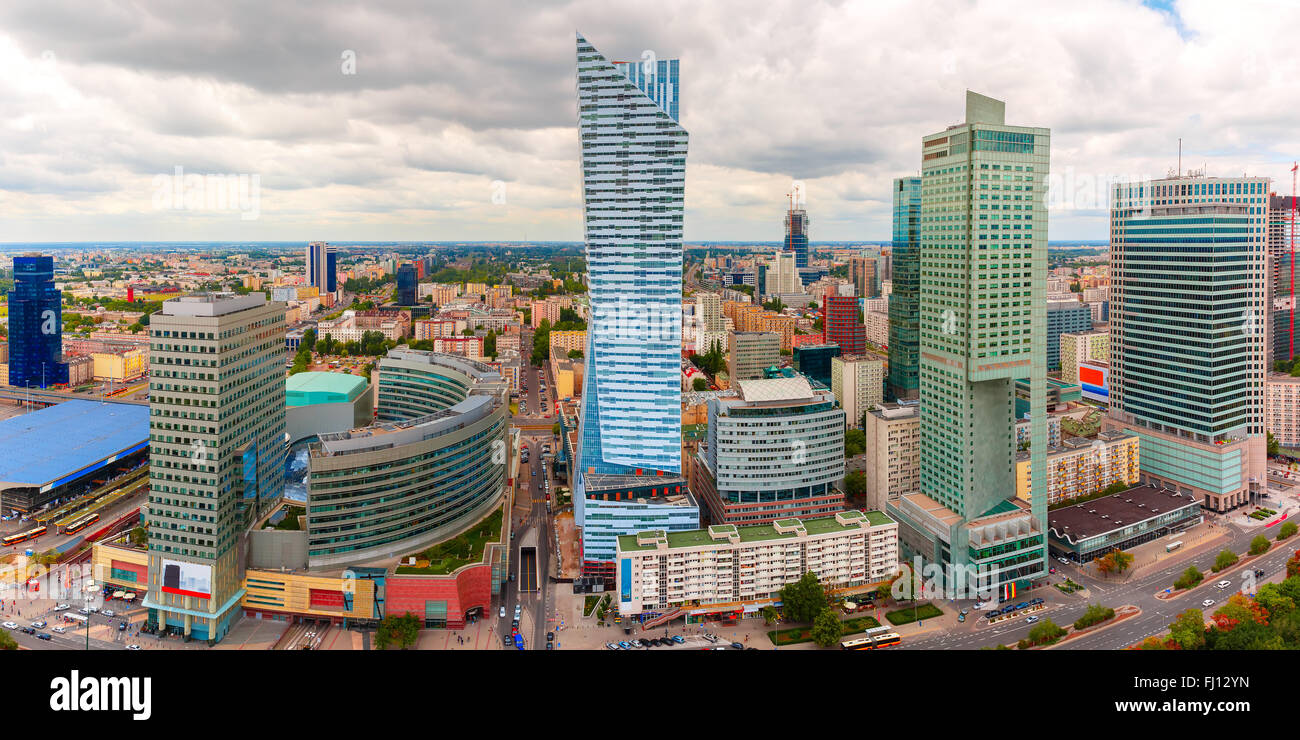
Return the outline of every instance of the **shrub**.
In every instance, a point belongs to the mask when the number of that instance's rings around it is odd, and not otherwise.
[[[1280,529],[1277,536],[1277,540],[1279,541],[1287,539],[1295,535],[1300,528],[1298,528],[1296,522],[1285,522]]]
[[[1187,570],[1174,582],[1174,589],[1184,590],[1193,588],[1200,583],[1204,579],[1204,575],[1194,566],[1189,566]]]
[[[1212,571],[1217,573],[1237,563],[1239,558],[1236,554],[1229,550],[1225,550],[1220,552],[1216,558]]]
[[[1250,542],[1249,553],[1252,555],[1260,555],[1268,551],[1270,547],[1270,544],[1267,538],[1263,535],[1258,535]]]
[[[1085,612],[1074,624],[1075,629],[1081,630],[1113,618],[1116,615],[1114,609],[1102,606],[1098,604],[1093,604],[1088,607]]]

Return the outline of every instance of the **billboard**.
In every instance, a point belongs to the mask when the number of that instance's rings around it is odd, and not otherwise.
[[[1108,386],[1108,365],[1104,363],[1092,362],[1080,363],[1078,371],[1083,397],[1092,400],[1108,404],[1109,399]]]
[[[211,598],[212,567],[207,565],[162,559],[162,592],[205,599]]]

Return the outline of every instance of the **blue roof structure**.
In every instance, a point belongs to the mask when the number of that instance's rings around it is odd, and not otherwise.
[[[83,400],[70,400],[41,410],[0,421],[0,484],[50,487],[56,486],[109,464],[126,455],[147,447],[149,438],[149,407],[144,405],[105,403]]]

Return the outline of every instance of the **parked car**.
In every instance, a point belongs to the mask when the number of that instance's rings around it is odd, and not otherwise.
[[[631,644],[625,641],[621,641],[617,644],[620,649],[627,650],[631,648]]]
[[[959,613],[957,620],[960,623],[964,623],[966,620],[966,614],[964,613]]]
[[[5,621],[2,626],[6,628],[11,630],[15,630],[19,628],[18,624],[12,621]]]
[[[70,605],[65,603],[61,603],[54,607],[54,611],[62,611],[70,609]]]
[[[503,635],[503,645],[508,648],[514,646],[513,635]]]
[[[635,639],[630,642],[632,647],[639,648],[643,647],[643,642],[639,639]]]
[[[606,643],[605,647],[610,650],[617,650],[619,649],[618,645],[617,645],[613,643]]]
[[[1025,609],[1029,608],[1030,604],[1027,602],[1022,602],[1018,604],[1014,607],[1018,610]]]
[[[745,646],[741,643],[737,642],[732,642],[731,647],[738,650],[743,650]]]
[[[704,633],[703,638],[712,643],[716,643],[718,640],[717,636],[711,633]]]
[[[139,645],[131,644],[133,645],[127,645],[126,648],[128,650],[139,650],[141,649]]]

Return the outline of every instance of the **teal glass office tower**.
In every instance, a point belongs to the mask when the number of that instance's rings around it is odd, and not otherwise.
[[[1046,491],[1046,329],[1047,217],[1045,202],[1050,145],[1048,129],[1005,125],[1004,102],[967,91],[965,122],[922,139],[919,308],[920,492],[904,495],[887,506],[898,514],[905,553],[939,567],[944,587],[965,594],[1009,598],[1046,572],[1046,496],[1016,497],[1015,387],[1017,379],[1028,379],[1030,394],[1031,491]]]
[[[615,479],[625,491],[642,489],[624,478],[681,474],[680,347],[685,163],[689,136],[679,123],[679,61],[647,57],[635,62],[612,63],[580,35],[577,39],[577,87],[586,251],[591,312],[588,333],[575,492],[575,513],[584,527],[584,558],[613,561],[612,537],[599,547],[588,537],[609,514],[592,511],[605,503],[604,498],[588,495]],[[637,527],[655,523],[653,510],[639,512]],[[649,486],[655,496],[667,486]],[[670,507],[680,519],[681,507]]]
[[[53,256],[27,254],[13,259],[14,287],[8,299],[9,313],[9,385],[19,387],[47,387],[68,382],[68,367],[62,360],[61,294],[54,284]]]
[[[899,399],[913,399],[918,396],[919,382],[919,308],[921,177],[906,177],[893,180],[893,223],[891,253],[893,282],[889,303],[889,371],[887,383],[893,397]]]
[[[1110,405],[1106,426],[1135,434],[1140,440],[1140,482],[1171,489],[1198,499],[1206,509],[1222,512],[1260,500],[1267,491],[1267,452],[1263,396],[1269,328],[1267,220],[1269,179],[1186,176],[1114,186],[1111,214],[1111,267],[1112,271]]]

